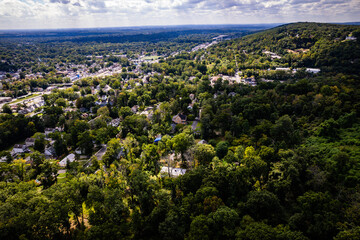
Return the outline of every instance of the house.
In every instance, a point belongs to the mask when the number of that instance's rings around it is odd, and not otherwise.
[[[106,124],[109,126],[110,125],[114,127],[118,127],[119,126],[121,121],[120,118],[115,118],[117,119],[113,119],[110,123]]]
[[[137,113],[139,106],[138,105],[134,105],[131,109],[131,110],[135,115]]]
[[[191,111],[193,110],[193,105],[195,104],[191,103],[190,103],[187,108],[190,112]]]
[[[82,150],[81,150],[79,146],[76,150],[75,148],[75,153],[79,155],[83,154]]]
[[[27,109],[26,107],[26,111],[30,113],[34,111],[35,109],[35,107],[33,106],[29,106]]]
[[[317,68],[306,68],[306,72],[307,72],[315,74],[319,73],[321,70]]]
[[[45,135],[48,136],[48,134],[56,132],[55,131],[55,129],[53,128],[45,128]]]
[[[25,109],[21,109],[23,110],[19,110],[18,113],[21,114],[26,115],[24,114],[30,113]]]
[[[112,89],[109,85],[104,85],[106,86],[102,89],[103,91],[103,92],[107,93],[108,92]]]
[[[230,97],[235,97],[236,95],[236,93],[235,92],[231,92],[227,95]]]
[[[148,111],[144,111],[139,113],[141,115],[145,115],[148,119],[152,120],[153,114],[152,112]]]
[[[22,153],[29,152],[29,151],[26,145],[19,144],[15,144],[13,149],[12,152],[13,153],[17,154],[20,153],[20,154]]]
[[[56,157],[56,153],[55,148],[51,146],[51,147],[46,148],[44,152],[45,158],[48,159]]]
[[[183,114],[179,113],[180,114],[175,115],[172,119],[173,122],[177,124],[186,124],[187,122],[186,123],[187,119],[187,116]]]
[[[347,36],[345,40],[350,41],[355,41],[358,39],[355,37],[351,36]]]
[[[75,154],[71,153],[73,154],[70,154],[60,161],[59,164],[61,167],[65,167],[69,161],[69,163],[71,163],[75,161]]]
[[[108,97],[106,95],[102,95],[104,96],[101,96],[101,100],[104,101],[106,101]]]
[[[43,92],[44,90],[45,89],[38,87],[33,88],[33,91],[36,92]]]
[[[55,127],[55,131],[62,132],[63,132],[64,128],[62,127]]]
[[[278,67],[274,70],[277,71],[290,71],[291,69],[290,68]]]
[[[25,140],[25,144],[28,148],[30,146],[34,146],[35,142],[35,138],[28,138]]]
[[[166,167],[162,167],[160,171],[161,174],[163,175],[167,175],[167,174],[171,176],[169,177],[177,177],[181,175],[184,175],[186,173],[186,169],[178,168]]]
[[[203,139],[204,140],[200,140],[197,144],[207,144],[207,141]]]
[[[17,111],[18,110],[18,106],[20,105],[11,105],[10,107],[12,111]]]
[[[95,102],[95,104],[101,106],[99,107],[103,107],[107,105],[107,101],[103,100],[99,100]],[[81,112],[81,109],[80,110]]]
[[[7,156],[4,156],[0,158],[0,162],[7,162]]]

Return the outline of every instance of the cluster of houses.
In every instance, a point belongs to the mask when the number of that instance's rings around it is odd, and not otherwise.
[[[210,81],[210,85],[213,86],[215,85],[216,81],[220,78],[224,81],[228,81],[230,85],[234,84],[235,83],[240,83],[253,86],[256,86],[257,83],[255,78],[254,77],[250,77],[242,78],[236,76],[238,75],[233,76],[229,76],[220,74],[219,75],[211,77]]]
[[[268,56],[270,56],[271,59],[281,59],[282,57],[275,53],[267,50],[264,50],[262,53]]]
[[[11,108],[14,112],[16,109],[18,113],[21,114],[25,114],[23,115],[34,112],[36,109],[41,107],[45,105],[45,101],[42,99],[38,101],[33,101],[26,103],[24,101],[23,106],[19,105],[12,105]]]
[[[29,153],[31,152],[30,147],[34,147],[36,139],[34,138],[27,138],[24,144],[15,144],[12,151],[11,152],[12,157],[15,158],[19,155],[23,154],[24,153]],[[46,128],[44,132],[45,136],[45,141],[46,139],[49,143],[44,152],[46,158],[48,159],[56,157],[56,153],[54,148],[53,146],[54,142],[55,141],[48,137],[50,133],[54,133],[56,131],[62,131],[62,129],[60,128]]]
[[[282,71],[295,73],[299,70],[297,69],[293,69],[286,67],[278,67],[274,69],[276,70],[274,71]],[[309,73],[316,74],[320,72],[321,70],[318,68],[306,68],[305,71]],[[268,69],[269,72],[272,69]]]
[[[56,131],[62,131],[62,129],[60,128],[46,128],[44,132],[45,136],[46,136],[45,141],[46,139],[49,143],[46,147],[44,151],[45,158],[48,159],[52,159],[57,157],[55,149],[53,145],[54,145],[54,140],[48,137],[50,133],[54,133]],[[34,147],[36,139],[34,138],[27,138],[24,144],[15,144],[12,151],[10,153],[13,158],[16,158],[22,154],[27,153],[31,153],[30,147]],[[64,158],[59,162],[59,166],[64,167],[69,163],[74,162],[76,158],[75,159],[75,154],[71,153]],[[79,149],[74,153],[80,154],[81,154],[81,152],[79,153]],[[2,158],[1,161],[6,161],[6,158]],[[29,162],[30,158],[25,159]]]

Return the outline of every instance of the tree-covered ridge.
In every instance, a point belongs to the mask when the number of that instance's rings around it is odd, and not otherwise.
[[[34,153],[20,155],[19,159],[13,160],[8,151],[1,152],[0,157],[6,161],[0,164],[0,238],[11,239],[238,239],[254,240],[271,239],[360,239],[359,221],[360,153],[360,75],[358,70],[351,74],[333,68],[330,73],[324,69],[317,75],[304,71],[272,74],[284,81],[264,81],[266,65],[250,65],[270,63],[270,67],[284,66],[283,59],[273,59],[263,53],[265,44],[259,46],[258,50],[251,49],[263,35],[271,36],[266,32],[224,42],[195,52],[183,52],[155,63],[142,65],[143,76],[127,72],[103,78],[88,78],[79,80],[67,89],[57,89],[43,97],[46,103],[41,114],[35,117],[11,114],[11,109],[6,109],[0,118],[0,143],[8,146],[27,137],[35,137]],[[357,30],[350,26],[343,26],[300,23],[271,30],[273,37],[281,37],[273,32],[283,28],[300,29],[311,32],[319,25],[318,33],[327,26],[342,29],[344,38]],[[66,156],[80,150],[86,161],[74,161],[61,168],[57,163]],[[162,167],[182,167],[187,172],[176,177],[169,177],[169,169],[162,171]],[[255,86],[230,80],[236,72],[243,78],[255,78]],[[46,159],[42,153],[52,141],[57,159]],[[175,125],[173,116],[186,116],[187,123]],[[55,127],[61,129],[44,137],[43,129]],[[102,157],[98,159],[96,154],[105,146],[107,147]],[[338,46],[344,48],[355,40],[348,40]],[[323,31],[318,38],[327,35],[329,30]],[[253,42],[237,48],[251,38]]]
[[[265,69],[277,66],[282,66],[295,68],[310,67],[316,67],[328,72],[341,72],[356,73],[360,67],[359,63],[360,47],[360,26],[355,26],[315,23],[297,23],[280,26],[273,29],[264,31],[220,44],[212,50],[215,54],[219,51],[221,55],[217,56],[221,58],[229,55],[229,60],[234,58],[232,51],[220,51],[221,48],[232,49],[239,54],[238,59],[242,59],[245,62],[242,68],[248,68]],[[281,59],[271,59],[271,55],[264,53],[267,51],[274,53],[281,57]],[[357,40],[345,40],[350,36],[355,37]]]

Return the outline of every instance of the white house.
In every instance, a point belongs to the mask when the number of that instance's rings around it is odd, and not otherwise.
[[[139,106],[138,105],[134,105],[131,109],[131,110],[135,115],[137,113]]]
[[[351,36],[347,36],[345,40],[350,41],[355,41],[358,39],[355,37]]]
[[[44,152],[45,158],[48,159],[52,158],[56,156],[56,152],[54,148],[54,147],[51,146],[51,147],[46,148]]]
[[[0,158],[0,162],[6,162],[7,161],[7,157],[5,156],[4,156]]]
[[[23,153],[28,151],[27,146],[25,145],[19,144],[15,144],[13,149],[12,152],[17,154],[19,153]]]
[[[317,68],[306,68],[306,72],[308,72],[316,74],[320,72],[321,70]]]
[[[197,144],[207,144],[207,141],[203,139],[204,140],[200,140]]]
[[[60,161],[59,164],[61,167],[65,167],[69,161],[69,163],[76,161],[75,160],[75,154],[71,153],[73,154],[70,154]]]
[[[45,130],[45,134],[46,136],[51,133],[54,133],[55,131],[55,129],[53,128],[46,128]]]
[[[164,175],[170,174],[170,177],[177,177],[181,175],[184,175],[186,173],[186,169],[178,168],[166,167],[162,167],[160,172],[163,176]]]
[[[290,68],[278,67],[274,70],[277,71],[290,71]]]

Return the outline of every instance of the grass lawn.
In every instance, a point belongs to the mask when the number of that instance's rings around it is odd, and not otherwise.
[[[41,94],[34,94],[30,95],[26,97],[18,99],[12,102],[9,103],[11,104],[18,103],[19,102],[33,98],[38,96]]]
[[[66,173],[60,173],[57,177],[57,183],[64,183],[66,180]]]
[[[152,56],[146,56],[145,55],[144,60],[156,60],[160,58],[160,56],[154,56],[156,55]]]

